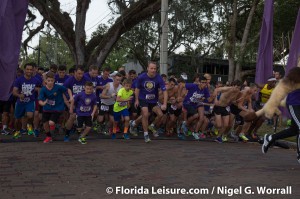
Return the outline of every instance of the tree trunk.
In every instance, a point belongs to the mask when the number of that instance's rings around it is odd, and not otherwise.
[[[239,47],[239,51],[238,52],[239,54],[235,70],[235,79],[241,80],[242,77],[241,74],[242,67],[241,69],[241,64],[243,61],[246,49],[247,42],[250,29],[252,22],[253,17],[259,0],[253,0],[252,6],[249,14],[247,20],[246,25],[244,30],[243,35],[242,41]]]
[[[76,19],[75,30],[75,36],[76,56],[76,62],[78,65],[82,65],[84,64],[85,56],[85,42],[86,38],[85,29],[86,13],[88,9],[90,1],[91,0],[77,0]]]
[[[236,30],[237,14],[237,0],[234,0],[233,5],[233,15],[229,17],[230,21],[230,31],[228,41],[229,39],[228,46],[228,52],[229,70],[229,76],[228,78],[229,82],[233,81],[235,78],[235,57],[236,36]]]

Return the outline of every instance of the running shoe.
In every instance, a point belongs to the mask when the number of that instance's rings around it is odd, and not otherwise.
[[[219,133],[217,128],[214,129],[214,134],[217,136]]]
[[[215,142],[219,143],[223,143],[222,137],[217,137],[215,140]]]
[[[193,132],[192,134],[195,140],[199,140],[199,133],[197,133]]]
[[[236,141],[240,140],[239,139],[239,137],[234,133],[236,132],[232,131],[230,133],[230,137],[234,139]]]
[[[64,142],[69,142],[70,141],[69,136],[65,136],[64,138]]]
[[[129,140],[130,138],[128,134],[129,133],[125,133],[124,135],[123,133],[123,137],[125,140]]]
[[[249,139],[243,134],[245,133],[241,133],[240,132],[239,137],[243,142],[247,142]]]
[[[149,135],[145,135],[144,138],[145,142],[148,143],[151,141],[149,137]]]
[[[28,135],[33,135],[34,131],[33,133],[33,129],[31,125],[28,125],[27,128],[28,132]]]
[[[205,139],[206,137],[205,133],[199,133],[200,135],[200,139]]]
[[[21,129],[20,132],[23,136],[24,135],[28,134],[27,130],[23,129]]]
[[[35,129],[33,133],[34,137],[38,137],[40,133],[39,130]]]
[[[87,144],[86,138],[85,137],[81,137],[77,140],[82,144]]]
[[[255,133],[251,133],[251,135],[252,139],[257,140],[258,139],[258,135]]]
[[[186,134],[188,132],[188,128],[187,127],[186,122],[183,122],[181,126],[181,129],[184,134]]]
[[[113,140],[116,139],[116,134],[114,133],[112,133],[111,137]]]
[[[228,139],[226,135],[222,135],[222,142],[228,142]]]
[[[298,154],[297,157],[298,162],[300,165],[300,154]]]
[[[13,139],[17,139],[21,137],[21,135],[20,131],[16,131],[13,135]]]
[[[48,143],[52,142],[52,137],[47,136],[44,140],[43,143]]]
[[[138,136],[138,134],[137,130],[134,126],[133,124],[133,120],[130,120],[129,125],[130,123],[129,128],[129,130],[132,135],[134,136]]]
[[[186,136],[192,136],[193,134],[192,130],[191,132],[189,129],[185,135]]]
[[[177,134],[179,139],[181,140],[185,140],[186,138],[184,134],[180,133],[178,134]]]
[[[262,147],[262,153],[265,154],[266,154],[268,150],[271,145],[272,136],[267,134],[265,134],[264,137]]]
[[[154,125],[150,125],[148,128],[153,134],[155,137],[159,137],[154,135],[157,134],[158,135],[156,128],[155,129]]]
[[[6,129],[1,130],[1,134],[4,135],[9,135],[10,133],[10,132],[8,128],[4,128]]]

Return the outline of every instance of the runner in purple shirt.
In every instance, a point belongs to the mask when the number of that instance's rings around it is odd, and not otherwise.
[[[94,65],[91,65],[89,68],[89,72],[84,73],[84,77],[87,78],[85,79],[93,83],[94,91],[96,91],[96,87],[98,86],[98,67]]]
[[[21,118],[22,118],[26,115],[28,120],[27,123],[27,127],[29,132],[33,133],[32,122],[33,124],[33,114],[35,110],[35,101],[37,98],[37,93],[42,83],[38,79],[33,77],[33,65],[31,64],[25,64],[24,69],[25,67],[25,71],[24,76],[22,76],[16,79],[13,86],[13,95],[17,97],[17,100],[15,108],[15,127],[16,131],[14,134],[14,138],[16,139],[20,137],[21,123]],[[24,122],[22,125],[23,132],[26,132],[26,125]]]
[[[68,95],[70,96],[70,100],[68,101],[72,102],[74,100],[74,96],[84,90],[84,86],[87,80],[86,79],[84,76],[84,68],[79,66],[75,70],[75,74],[69,78],[67,80],[64,84],[64,85],[68,90]],[[64,140],[65,142],[69,142],[69,136],[75,120],[76,119],[76,115],[73,111],[72,109],[72,112],[70,107],[70,115],[68,120],[66,123],[66,132]]]
[[[147,73],[144,73],[139,76],[136,83],[135,96],[135,105],[136,107],[140,106],[141,110],[141,116],[135,120],[130,122],[130,133],[136,134],[136,127],[141,121],[143,126],[144,134],[144,138],[146,143],[151,141],[148,134],[148,127],[155,137],[159,137],[155,125],[162,119],[163,115],[162,110],[166,110],[167,104],[168,95],[166,89],[165,84],[161,76],[157,72],[157,64],[154,62],[149,62],[147,69]],[[164,101],[163,99],[163,104],[160,108],[157,103],[159,94],[159,89],[163,90]],[[149,112],[153,112],[157,115],[154,121],[151,125],[148,125]]]
[[[181,128],[184,134],[187,133],[189,125],[191,127],[193,123],[197,121],[196,127],[193,132],[193,135],[196,140],[199,140],[199,134],[198,132],[205,119],[204,111],[204,107],[203,105],[205,100],[209,100],[207,101],[210,102],[215,98],[212,96],[210,97],[209,91],[207,87],[207,82],[206,78],[203,76],[199,78],[200,82],[197,84],[192,83],[188,83],[180,85],[179,90],[179,96],[181,96],[182,89],[184,88],[188,91],[187,94],[184,99],[183,104],[183,119],[182,126]]]
[[[78,140],[81,144],[86,144],[86,136],[91,129],[93,119],[96,113],[97,107],[96,95],[93,91],[93,83],[89,81],[87,81],[84,86],[85,90],[75,95],[74,99],[71,103],[70,113],[73,113],[74,107],[76,112],[78,125],[77,126],[77,130],[80,134],[80,136]],[[83,131],[83,124],[85,124],[85,128]]]

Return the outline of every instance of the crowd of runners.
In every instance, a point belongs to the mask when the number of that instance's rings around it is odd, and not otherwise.
[[[118,71],[112,71],[110,67],[104,67],[100,72],[98,66],[90,66],[86,73],[85,68],[78,66],[67,71],[66,66],[51,65],[48,72],[33,63],[29,63],[18,69],[16,79],[13,85],[11,98],[7,101],[0,101],[0,112],[2,116],[2,128],[1,133],[18,140],[24,133],[37,137],[44,133],[46,137],[43,142],[47,143],[52,142],[52,137],[58,129],[64,134],[64,141],[68,142],[71,133],[75,131],[79,134],[78,141],[83,144],[87,144],[86,135],[93,130],[115,139],[117,131],[123,133],[124,140],[143,134],[145,142],[151,142],[150,135],[156,137],[163,135],[177,137],[181,139],[191,136],[196,140],[212,137],[219,143],[227,142],[229,138],[239,141],[258,140],[257,131],[266,119],[264,117],[260,117],[254,121],[244,121],[244,116],[261,108],[267,102],[276,84],[282,76],[277,71],[263,86],[237,80],[224,84],[220,81],[212,83],[210,74],[197,74],[193,77],[189,77],[184,73],[177,76],[172,75],[168,77],[157,73],[157,63],[149,62],[147,70],[138,75],[135,70],[130,70],[127,74],[122,66]],[[273,123],[272,119],[267,122]]]

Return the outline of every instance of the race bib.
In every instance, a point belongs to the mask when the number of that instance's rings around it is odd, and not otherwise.
[[[230,106],[227,106],[226,109],[229,113],[230,111]]]
[[[122,107],[123,107],[127,106],[127,102],[119,102],[119,106]]]
[[[101,105],[100,110],[107,112],[109,111],[109,106],[105,105]]]
[[[85,112],[89,112],[91,109],[91,107],[89,106],[80,106],[80,111]]]
[[[56,105],[55,104],[55,100],[48,100],[47,103],[48,104],[52,106]]]
[[[177,106],[175,105],[171,105],[171,109],[173,110],[177,110]]]
[[[146,100],[151,100],[155,99],[155,94],[147,94],[146,96]]]
[[[21,102],[25,102],[26,103],[30,101],[30,98],[28,97],[26,97],[22,100],[20,99]]]

